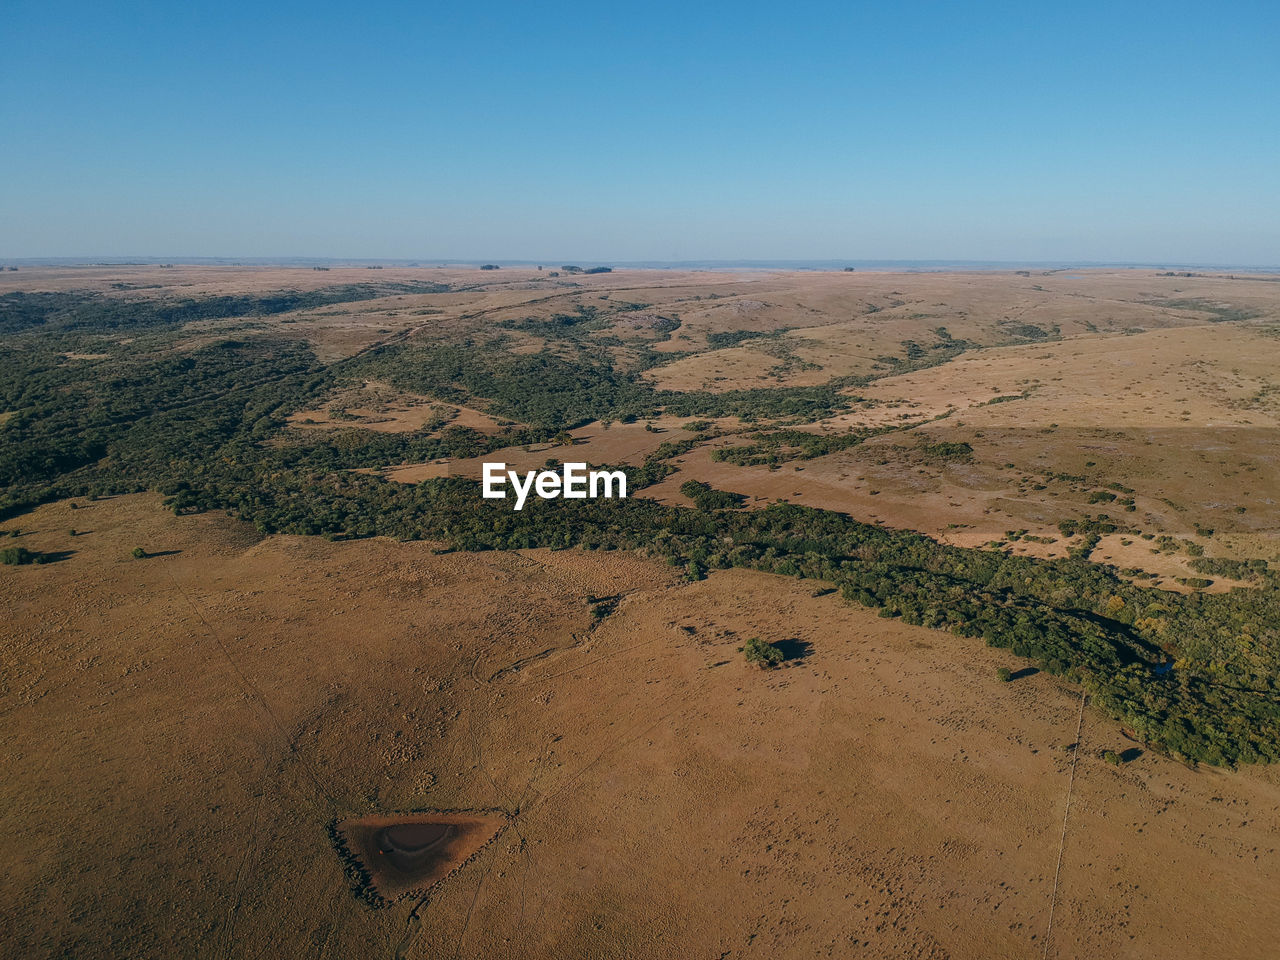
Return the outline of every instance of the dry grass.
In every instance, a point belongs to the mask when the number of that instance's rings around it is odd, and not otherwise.
[[[26,956],[294,954],[337,956],[461,956],[804,957],[859,949],[875,956],[1041,957],[1078,697],[1042,674],[1000,684],[995,668],[1016,663],[971,641],[879,619],[801,582],[735,570],[681,586],[665,568],[630,556],[571,552],[432,556],[429,545],[266,538],[218,516],[172,518],[149,496],[40,509],[27,520],[34,549],[65,548],[68,522],[89,528],[68,560],[45,567],[4,568],[3,611],[7,624],[4,822],[8,950]],[[1115,769],[1097,751],[1132,747],[1112,723],[1088,712],[1065,849],[1052,955],[1063,957],[1264,956],[1280,932],[1275,900],[1280,790],[1275,771],[1195,772],[1148,754]],[[410,915],[413,901],[374,911],[353,897],[325,830],[333,820],[417,808],[507,810],[511,826]],[[755,635],[784,642],[800,658],[772,674],[749,669],[736,649]],[[617,611],[592,629],[591,599],[617,595]],[[134,543],[172,554],[131,561]]]
[[[1079,693],[1039,673],[1000,684],[995,670],[1023,664],[971,641],[882,619],[803,582],[734,570],[691,585],[641,556],[573,551],[435,555],[431,544],[265,537],[221,515],[175,518],[149,496],[45,506],[21,519],[18,546],[72,554],[53,565],[0,568],[3,803],[5,952],[17,956],[625,957],[1042,957]],[[1199,544],[1209,556],[1276,558],[1280,550],[1280,341],[1266,332],[1280,301],[1276,282],[1093,271],[1078,275],[711,274],[628,272],[554,280],[533,271],[87,268],[0,273],[0,289],[103,289],[131,282],[190,296],[411,278],[449,281],[459,289],[255,320],[258,329],[307,339],[330,358],[389,340],[496,336],[496,322],[625,300],[683,323],[658,349],[699,351],[653,372],[654,382],[715,388],[822,382],[938,327],[991,348],[857,390],[866,401],[808,431],[895,424],[903,429],[841,452],[772,469],[714,461],[713,449],[750,440],[736,419],[714,424],[726,434],[672,461],[680,471],[643,494],[677,503],[690,477],[756,498],[808,503],[967,544],[1055,557],[1080,540],[1061,537],[1057,523],[1104,511],[1147,532]],[[1147,753],[1115,768],[1097,754],[1136,748],[1113,723],[1087,710],[1049,955],[1064,958],[1266,957],[1280,935],[1279,882],[1280,772],[1192,770]],[[423,809],[505,811],[510,826],[422,902],[371,910],[353,896],[327,831],[340,820]],[[688,437],[684,417],[574,430],[574,441],[386,471],[396,481],[478,473],[482,459],[530,470],[549,459],[638,464],[664,441]],[[294,418],[298,428],[422,429],[438,419],[491,431],[488,415],[366,383]],[[1192,573],[1186,550],[1123,533],[1099,542],[1095,560],[1152,571],[1167,590]],[[750,670],[737,649],[752,635],[781,642],[798,657],[778,672]],[[1014,324],[1058,326],[1062,341],[994,347]],[[706,351],[708,333],[783,329],[779,338]],[[968,441],[973,459],[937,462],[924,443]],[[1109,483],[1133,488],[1134,511],[1089,499]],[[1255,319],[1223,324],[1196,304],[1250,310]],[[193,327],[192,344],[245,324],[230,320]],[[640,323],[614,349],[620,357],[651,335]],[[616,599],[615,611],[596,622],[599,599]],[[520,334],[518,349],[541,350],[539,337]],[[1021,529],[1052,543],[1004,537]]]
[[[503,427],[500,421],[476,409],[438,402],[430,398],[399,391],[386,384],[367,381],[341,390],[329,397],[323,408],[295,412],[289,418],[290,425],[302,429],[362,428],[377,432],[396,433],[419,431],[430,426],[439,425],[437,430],[449,426],[465,427],[483,433],[496,433]]]

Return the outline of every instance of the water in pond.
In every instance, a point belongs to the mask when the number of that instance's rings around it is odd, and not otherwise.
[[[455,824],[435,823],[403,823],[385,827],[378,831],[375,837],[378,853],[399,871],[410,873],[429,868],[432,862],[441,858],[447,849],[450,839],[457,835],[458,829]]]
[[[376,892],[383,897],[391,899],[413,892],[422,892],[446,877],[476,853],[500,831],[506,820],[499,814],[467,812],[463,811],[397,815],[377,815],[344,821],[338,825],[338,832],[347,850],[365,869]]]

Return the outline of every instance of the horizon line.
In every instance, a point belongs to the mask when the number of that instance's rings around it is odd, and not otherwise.
[[[178,265],[191,266],[278,266],[282,267],[324,265],[382,266],[416,268],[439,268],[452,266],[549,267],[556,270],[555,264],[595,267],[606,266],[624,269],[735,269],[826,270],[890,268],[915,268],[1014,269],[1018,268],[1059,269],[1161,269],[1280,272],[1280,264],[1234,263],[1170,260],[1037,259],[1033,260],[968,258],[711,258],[614,260],[561,257],[552,259],[518,258],[418,257],[220,256],[88,255],[80,256],[0,257],[0,269],[7,265],[85,267]]]

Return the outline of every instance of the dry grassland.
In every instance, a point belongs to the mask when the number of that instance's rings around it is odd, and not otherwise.
[[[431,544],[266,536],[220,514],[175,517],[146,495],[45,506],[15,521],[29,550],[69,552],[54,564],[0,568],[4,655],[0,661],[4,948],[12,956],[564,957],[1255,958],[1280,939],[1280,773],[1191,769],[1138,748],[1114,723],[1086,707],[1078,742],[1079,691],[979,642],[878,617],[806,582],[734,569],[691,584],[645,556],[574,550],[436,554]],[[1163,277],[1148,271],[928,274],[641,271],[553,278],[532,269],[95,267],[0,272],[0,290],[95,291],[122,298],[219,296],[369,283],[438,282],[453,289],[189,325],[182,346],[267,334],[307,340],[323,360],[349,357],[382,344],[502,343],[513,352],[566,349],[525,323],[592,308],[608,320],[577,342],[623,362],[672,355],[643,374],[659,388],[708,391],[822,384],[836,377],[877,377],[843,386],[850,409],[796,429],[830,437],[868,426],[896,428],[841,451],[775,465],[737,466],[714,455],[779,424],[718,417],[644,496],[680,504],[689,478],[748,495],[747,509],[778,499],[827,508],[962,544],[1054,557],[1081,543],[1058,524],[1105,512],[1140,531],[1103,536],[1092,559],[1153,574],[1152,586],[1188,591],[1192,555],[1280,560],[1280,285],[1273,278]],[[333,839],[338,825],[425,810],[496,818],[491,842],[469,838],[455,871],[422,894],[386,881],[394,902],[375,910],[357,895]],[[688,416],[587,424],[554,442],[516,446],[471,459],[367,468],[397,482],[479,474],[484,460],[530,471],[550,460],[639,465],[666,441],[692,439]],[[483,398],[453,402],[358,379],[291,419],[290,430],[313,438],[344,427],[411,435],[461,425],[491,435],[510,423]],[[753,635],[783,644],[790,660],[777,672],[749,669],[738,649]],[[945,338],[968,342],[958,359],[897,375],[910,351]],[[970,444],[972,456],[939,459],[928,452],[938,442]],[[1130,751],[1119,767],[1102,762],[1101,750]]]
[[[4,710],[5,943],[21,956],[594,957],[1042,957],[1080,699],[1043,673],[998,683],[995,667],[1021,664],[971,641],[878,618],[804,582],[736,571],[687,585],[646,559],[575,551],[433,556],[429,545],[266,537],[218,516],[173,518],[150,496],[41,508],[26,521],[33,548],[64,548],[70,520],[87,528],[68,559],[42,567],[3,568]],[[1279,935],[1280,782],[1272,769],[1194,771],[1148,753],[1114,768],[1098,752],[1133,748],[1113,723],[1086,709],[1056,899],[1051,957],[1264,957]],[[421,808],[506,811],[510,825],[429,896],[373,910],[354,897],[327,830],[337,820]],[[755,635],[783,642],[794,659],[772,674],[749,669],[736,649]],[[616,610],[593,627],[591,602],[616,596]],[[158,556],[129,559],[139,542]]]

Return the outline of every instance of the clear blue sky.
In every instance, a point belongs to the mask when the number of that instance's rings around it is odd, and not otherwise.
[[[1075,259],[1280,265],[1280,5],[1270,1],[1211,4],[1129,2],[631,3],[157,3],[9,1],[0,16],[5,39],[0,80],[0,257],[107,255],[299,256],[583,260],[793,258]]]

